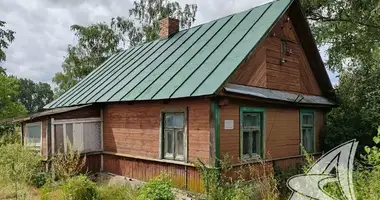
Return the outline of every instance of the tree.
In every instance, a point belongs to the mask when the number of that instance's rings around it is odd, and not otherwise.
[[[332,1],[326,0],[301,0],[304,10],[309,21],[315,38],[318,44],[328,47],[328,57],[327,66],[333,70],[340,71],[346,68],[365,67],[369,67],[377,64],[380,60],[380,1],[344,0],[336,0]]]
[[[28,113],[27,112],[23,104],[17,101],[16,99],[18,98],[19,92],[19,82],[16,78],[4,76],[5,75],[0,75],[0,119],[4,119],[14,117],[21,115]]]
[[[6,22],[0,20],[0,64],[1,64],[3,62],[6,60],[5,48],[6,50],[8,48],[10,43],[14,40],[14,36],[15,32],[11,30],[4,30],[3,27],[5,27]],[[0,75],[6,75],[5,70],[1,65],[0,66]]]
[[[41,83],[43,82],[36,83],[29,79],[25,79],[21,78],[20,80],[19,78],[20,84],[20,91],[18,99],[19,103],[20,101],[25,106],[29,113],[34,113],[43,110],[43,106],[52,101],[53,99],[53,95],[54,95],[50,85],[47,83]]]
[[[11,185],[13,189],[17,199],[25,199],[25,192],[23,195],[21,192],[25,187],[25,185],[29,182],[33,175],[35,173],[41,162],[41,157],[37,153],[32,150],[27,148],[21,144],[17,143],[13,144],[9,144],[0,146],[0,185]]]
[[[339,85],[335,87],[340,106],[332,110],[327,119],[327,125],[324,130],[324,149],[328,150],[350,139],[359,139],[360,145],[364,146],[370,144],[373,136],[376,135],[375,129],[379,124],[380,116],[378,111],[380,107],[380,78],[380,69],[378,65],[380,58],[380,15],[379,11],[380,5],[380,1],[336,0],[332,1],[326,0],[302,0],[301,2],[306,16],[310,23],[315,38],[318,45],[327,48],[328,58],[327,63],[327,67],[339,74]]]
[[[78,39],[78,43],[73,46],[69,45],[67,55],[62,65],[63,72],[58,73],[54,76],[53,81],[58,87],[55,92],[57,96],[68,90],[81,80],[93,70],[99,66],[109,57],[127,46],[132,47],[136,45],[154,40],[159,38],[159,23],[162,18],[169,17],[173,17],[179,19],[182,28],[189,28],[195,20],[197,9],[197,5],[187,3],[183,9],[178,2],[170,2],[167,0],[140,0],[134,2],[134,7],[129,10],[129,18],[118,17],[112,18],[110,24],[103,23],[99,23],[88,26],[73,25],[71,28],[75,33]]]

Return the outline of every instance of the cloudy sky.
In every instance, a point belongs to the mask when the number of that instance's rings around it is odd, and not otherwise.
[[[55,73],[61,71],[61,64],[66,54],[67,46],[76,42],[73,32],[69,31],[72,24],[87,25],[99,22],[109,22],[112,17],[119,16],[128,16],[128,11],[132,6],[133,0],[0,0],[0,20],[7,22],[7,28],[16,31],[16,38],[9,48],[6,52],[7,60],[3,65],[7,70],[7,73],[34,80],[51,83],[51,80]],[[227,15],[245,10],[259,4],[267,3],[270,0],[178,0],[182,5],[187,4],[194,3],[198,5],[198,11],[195,25],[207,22]],[[333,83],[337,81],[333,76],[329,76]]]

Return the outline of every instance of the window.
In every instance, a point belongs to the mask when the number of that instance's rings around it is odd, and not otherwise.
[[[287,53],[287,42],[283,40],[281,40],[281,53],[282,55],[286,55]]]
[[[303,110],[302,109],[300,113],[301,133],[301,143],[305,150],[309,153],[314,153],[315,151],[315,133],[314,122],[315,118],[314,111]]]
[[[173,160],[183,161],[185,160],[186,138],[185,128],[186,126],[186,121],[185,112],[163,112],[162,115],[162,125],[163,129],[162,142],[163,147],[162,156],[163,158]]]
[[[263,157],[263,149],[264,117],[264,109],[246,108],[241,108],[241,155],[243,159],[248,159],[260,157]]]
[[[32,123],[26,125],[26,129],[25,142],[26,146],[32,147],[40,151],[41,147],[42,126],[42,123]]]
[[[88,119],[66,120],[59,120],[54,122],[54,152],[58,152],[63,153],[67,152],[68,148],[68,144],[72,144],[72,149],[83,153],[99,151],[101,150],[101,124],[100,119],[94,119]]]

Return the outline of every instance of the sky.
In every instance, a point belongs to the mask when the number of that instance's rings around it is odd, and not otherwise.
[[[133,0],[0,0],[0,20],[7,22],[6,28],[16,32],[15,39],[6,52],[7,60],[2,65],[7,69],[7,73],[13,75],[24,78],[28,78],[38,82],[47,82],[52,84],[52,77],[58,72],[62,70],[61,65],[66,54],[68,45],[77,43],[73,32],[69,29],[72,24],[87,25],[100,22],[109,23],[112,17],[121,16],[128,17],[128,11],[132,6]],[[268,2],[270,0],[177,0],[181,5],[188,4],[198,4],[198,10],[195,25],[201,24],[227,15],[245,10],[260,4]],[[335,75],[329,72],[331,81],[335,85],[337,82]],[[326,58],[325,53],[321,52],[323,58]]]

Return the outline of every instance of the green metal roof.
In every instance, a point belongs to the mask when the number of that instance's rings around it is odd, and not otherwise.
[[[266,35],[275,23],[289,7],[292,0],[278,0],[243,12],[224,17],[214,21],[181,31],[169,38],[156,40],[121,52],[112,56],[80,82],[57,99],[45,106],[46,109],[86,104],[98,102],[110,102],[144,100],[168,99],[209,95],[213,95]]]

